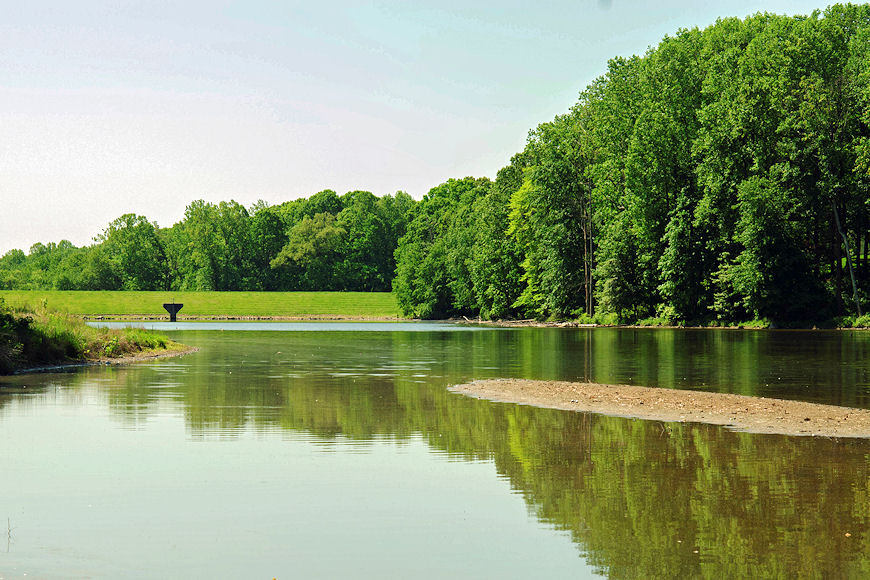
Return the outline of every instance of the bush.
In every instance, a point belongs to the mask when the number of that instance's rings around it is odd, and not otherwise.
[[[605,313],[607,314],[596,313],[594,318],[597,324],[604,326],[615,326],[619,324],[619,319],[617,313]]]
[[[669,319],[664,317],[652,317],[648,318],[642,319],[637,322],[637,326],[671,326],[673,325]]]
[[[10,373],[21,362],[24,348],[21,338],[27,333],[31,320],[30,318],[16,316],[1,297],[0,300],[0,374]]]
[[[576,317],[575,321],[580,324],[594,324],[595,322],[593,318],[589,316],[586,312],[581,309],[576,310],[572,313]]]
[[[81,320],[70,315],[39,309],[35,312],[26,314],[13,312],[0,297],[0,374],[7,374],[20,368],[99,358],[115,358],[147,350],[167,349],[174,344],[165,337],[140,329],[101,329],[90,327]]]

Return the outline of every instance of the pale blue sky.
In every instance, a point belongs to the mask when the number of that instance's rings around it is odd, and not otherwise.
[[[114,218],[133,211],[167,227],[182,219],[185,206],[194,199],[235,200],[247,206],[262,198],[272,205],[330,187],[340,193],[359,188],[381,195],[403,190],[418,198],[449,177],[493,176],[524,144],[528,130],[568,110],[583,87],[604,72],[608,58],[638,54],[681,27],[705,27],[721,16],[743,16],[760,11],[803,15],[828,4],[809,1],[663,1],[587,0],[536,2],[408,1],[236,2],[224,1],[0,2],[0,252],[65,238],[84,246]]]

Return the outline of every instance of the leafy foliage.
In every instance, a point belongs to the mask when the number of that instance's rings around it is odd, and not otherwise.
[[[400,239],[396,254],[397,270],[393,285],[399,305],[406,316],[425,318],[441,318],[454,314],[470,312],[476,308],[469,271],[472,237],[469,230],[473,222],[470,210],[476,201],[486,195],[491,184],[489,180],[468,177],[460,180],[452,179],[430,190],[416,208],[405,235]]]
[[[396,286],[407,313],[428,316],[474,312],[484,316],[582,317],[601,321],[725,323],[757,319],[786,324],[829,319],[838,314],[859,313],[870,275],[870,71],[870,6],[837,5],[803,18],[758,13],[745,19],[725,18],[704,30],[681,30],[641,56],[611,59],[605,74],[589,85],[569,112],[531,131],[525,150],[502,171],[512,176],[472,205],[451,206],[448,227],[428,213],[426,252],[418,245],[399,246],[408,257],[409,271],[400,271]],[[467,218],[467,209],[488,217],[486,225]],[[471,287],[458,266],[470,263]],[[431,274],[412,276],[410,263]],[[471,261],[458,259],[470,245]],[[515,299],[506,309],[504,295]],[[442,269],[431,262],[437,254]]]
[[[866,308],[870,267],[870,5],[838,4],[804,17],[759,13],[744,19],[724,18],[705,29],[679,30],[640,56],[611,58],[604,73],[583,90],[571,110],[531,130],[526,145],[492,181],[485,179],[451,179],[431,189],[419,204],[403,193],[379,198],[359,190],[340,196],[330,189],[271,208],[262,203],[248,210],[234,203],[192,202],[183,221],[166,230],[130,213],[112,223],[95,246],[75,249],[69,242],[33,245],[28,255],[17,249],[0,258],[0,288],[123,288],[191,290],[393,290],[405,315],[429,318],[452,316],[567,318],[613,322],[732,323],[755,319],[792,324],[862,316]]]
[[[273,208],[261,201],[248,209],[233,201],[214,204],[199,199],[187,206],[183,221],[163,230],[143,216],[128,213],[111,222],[92,246],[77,248],[69,242],[35,244],[28,254],[15,249],[0,258],[0,289],[233,291],[320,290],[381,291],[390,289],[395,267],[394,251],[416,202],[404,192],[378,198],[368,192],[356,191],[341,197],[327,189],[307,199],[294,200]]]

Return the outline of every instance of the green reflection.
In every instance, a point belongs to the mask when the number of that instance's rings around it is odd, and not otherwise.
[[[74,389],[97,386],[118,419],[135,427],[164,412],[182,412],[193,437],[231,436],[242,429],[305,431],[328,442],[340,435],[364,442],[380,437],[404,439],[421,433],[431,447],[466,459],[489,459],[523,496],[535,517],[570,533],[584,557],[602,573],[614,577],[854,577],[870,574],[868,441],[801,438],[736,433],[714,426],[650,422],[489,403],[449,393],[445,386],[472,379],[500,376],[590,380],[781,396],[867,407],[867,336],[858,334],[685,331],[527,329],[491,332],[297,333],[186,333],[176,339],[203,348],[197,355],[128,368],[90,369],[50,380]]]

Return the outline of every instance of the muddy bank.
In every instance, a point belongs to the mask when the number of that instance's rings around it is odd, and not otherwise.
[[[482,399],[531,405],[543,407],[669,422],[693,422],[723,425],[736,430],[760,433],[772,433],[789,435],[870,438],[870,410],[858,409],[776,399],[694,391],[618,385],[510,379],[478,380],[467,384],[450,387],[451,391]]]
[[[18,369],[11,374],[16,375],[34,373],[38,373],[55,372],[84,367],[93,366],[107,366],[126,365],[149,360],[182,356],[198,351],[199,347],[189,347],[185,346],[177,349],[146,351],[122,357],[114,358],[102,358],[91,360],[76,361],[55,365],[51,365]]]

